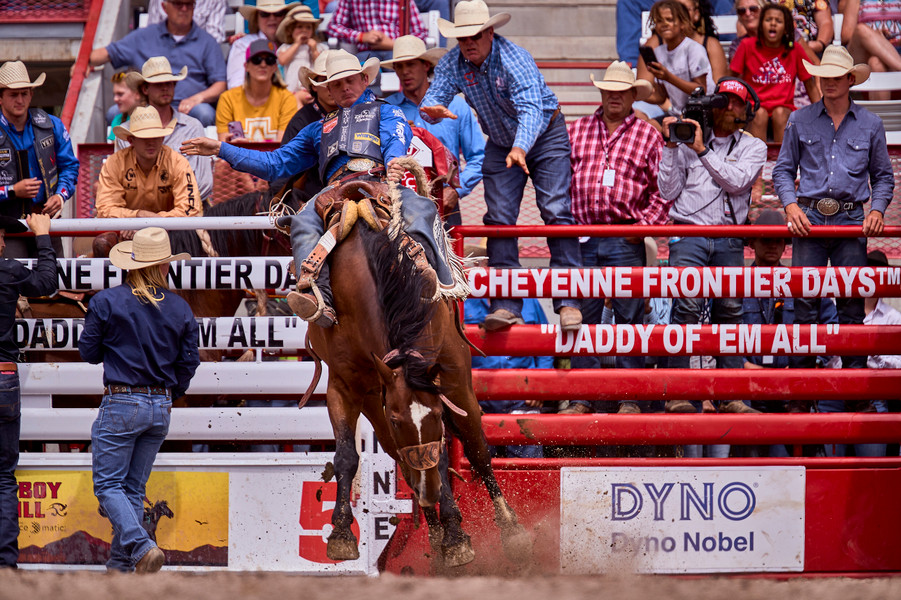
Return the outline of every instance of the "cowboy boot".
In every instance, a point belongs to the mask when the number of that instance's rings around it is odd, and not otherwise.
[[[439,280],[436,271],[431,265],[434,262],[427,249],[419,242],[415,240],[412,236],[404,234],[401,243],[401,247],[405,253],[414,263],[423,280],[423,287],[420,295],[422,299],[431,300],[437,293]]]
[[[333,297],[330,285],[329,270],[329,264],[324,263],[316,280],[315,285],[322,299],[322,306],[311,288],[289,292],[286,299],[289,306],[296,315],[323,328],[329,328],[337,323],[336,313],[332,307],[333,303]]]
[[[286,300],[296,315],[307,321],[312,321],[321,327],[326,328],[333,326],[337,321],[334,309],[331,308],[332,297],[329,279],[328,263],[324,260],[314,283],[303,276],[305,262],[318,244],[325,230],[324,225],[310,202],[298,214],[281,218],[279,224],[283,227],[290,227],[290,237],[297,271],[296,276],[298,280],[297,291],[289,292]],[[314,285],[323,300],[322,307],[314,291]]]
[[[428,282],[427,289],[422,292],[425,299],[428,289],[437,290],[438,285],[449,287],[454,285],[453,273],[447,261],[448,251],[443,238],[443,228],[434,202],[430,199],[419,196],[407,188],[401,188],[401,207],[404,223],[404,231],[424,249],[425,253],[421,259],[414,258],[419,269]]]

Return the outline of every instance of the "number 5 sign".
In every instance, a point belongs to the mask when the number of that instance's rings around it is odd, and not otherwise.
[[[337,482],[303,481],[299,521],[300,527],[304,532],[299,537],[299,557],[312,562],[327,564],[334,564],[341,561],[334,561],[328,558],[326,552],[327,543],[326,539],[332,530],[331,520],[337,492]],[[360,538],[360,526],[355,518],[350,528],[359,542]]]

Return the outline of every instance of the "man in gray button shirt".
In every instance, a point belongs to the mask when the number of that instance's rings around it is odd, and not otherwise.
[[[792,113],[773,173],[775,189],[784,207],[790,230],[797,236],[793,248],[792,266],[866,266],[867,237],[849,238],[808,238],[811,225],[854,225],[861,228],[863,236],[877,236],[883,232],[883,214],[892,199],[894,180],[882,119],[850,100],[849,88],[864,82],[869,76],[870,68],[862,64],[854,65],[851,55],[843,47],[831,46],[825,50],[820,66],[804,62],[810,73],[818,77],[823,96],[820,101]],[[860,298],[836,298],[839,323],[862,324],[864,317],[864,300]],[[800,298],[795,299],[795,323],[816,323],[821,298]],[[842,356],[842,368],[866,368],[867,356]],[[789,362],[790,367],[814,368],[816,356],[791,356]],[[795,176],[800,167],[799,187],[795,190]],[[864,203],[871,200],[870,208],[865,212]],[[792,410],[805,410],[804,406],[792,406]]]
[[[729,225],[744,224],[748,219],[751,189],[763,169],[767,151],[765,143],[739,128],[751,120],[759,102],[750,87],[744,81],[726,77],[716,86],[716,93],[725,95],[729,106],[713,109],[712,135],[704,139],[700,125],[691,119],[685,121],[696,125],[695,138],[691,144],[678,144],[670,141],[671,124],[677,121],[673,116],[663,120],[666,144],[663,150],[658,176],[659,192],[665,200],[675,201],[669,215],[676,224],[709,225]],[[739,238],[717,238],[689,237],[671,239],[669,264],[676,267],[743,266],[743,240]],[[675,298],[670,322],[674,324],[695,324],[700,322],[706,302],[704,298]],[[720,298],[712,300],[711,323],[739,324],[742,318],[742,300],[738,298]],[[666,412],[696,412],[696,407],[686,400],[671,400],[666,403]],[[717,357],[717,368],[742,368],[742,358],[735,356]],[[689,368],[689,356],[667,356],[667,365],[671,368]],[[757,412],[741,402],[730,402],[720,409],[729,412]]]

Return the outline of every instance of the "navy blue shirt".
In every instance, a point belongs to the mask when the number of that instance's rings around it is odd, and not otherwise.
[[[103,385],[120,384],[135,386],[161,386],[171,389],[173,397],[179,397],[186,391],[199,363],[198,340],[198,328],[194,315],[185,300],[169,290],[160,290],[164,297],[158,308],[152,304],[141,302],[127,283],[98,293],[91,300],[82,333],[79,340],[79,351],[83,359],[92,364],[104,363]]]
[[[0,362],[17,362],[19,351],[15,341],[15,311],[19,295],[32,296],[45,296],[57,291],[57,268],[55,252],[52,247],[49,234],[35,237],[38,256],[37,264],[33,272],[16,259],[0,259]]]

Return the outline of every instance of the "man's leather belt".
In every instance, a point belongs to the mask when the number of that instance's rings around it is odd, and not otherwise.
[[[13,362],[0,362],[0,372],[17,372],[18,368],[17,363]]]
[[[356,178],[367,176],[377,180],[381,180],[381,174],[385,172],[385,167],[381,165],[365,171],[353,171],[349,169],[344,164],[328,179],[328,185],[338,185]]]
[[[850,211],[856,207],[858,203],[852,202],[840,202],[833,198],[820,198],[798,197],[797,201],[800,206],[807,208],[811,207],[817,210],[822,216],[832,216],[841,211]]]
[[[166,387],[160,386],[134,386],[115,384],[111,384],[105,388],[104,393],[108,395],[111,394],[137,394],[160,395],[170,396],[170,391]]]

